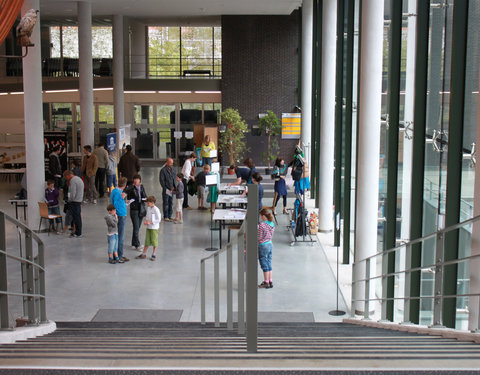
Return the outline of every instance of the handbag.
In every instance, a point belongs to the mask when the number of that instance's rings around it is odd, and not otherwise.
[[[140,208],[138,216],[142,218],[145,217],[147,212],[146,213],[146,208],[144,202],[141,202],[140,204]]]

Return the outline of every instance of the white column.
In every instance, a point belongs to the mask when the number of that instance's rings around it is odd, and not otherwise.
[[[28,206],[28,224],[31,229],[38,229],[39,217],[38,201],[44,201],[45,177],[44,155],[43,142],[43,123],[42,90],[41,51],[40,26],[40,12],[37,15],[37,21],[30,39],[35,46],[29,48],[28,55],[22,60],[23,72],[24,108],[25,134],[26,167]],[[25,0],[21,9],[22,16],[30,9],[39,10],[39,0]]]
[[[476,296],[469,297],[469,315],[468,330],[472,331],[476,331],[480,329],[480,298]],[[475,294],[480,292],[480,258],[471,259],[470,266],[470,293]],[[477,157],[477,163],[475,167],[474,194],[474,202],[473,217],[480,215],[480,158]],[[480,222],[476,221],[472,226],[471,256],[480,255]],[[480,116],[477,114],[476,144],[478,150],[478,145],[480,145]],[[479,96],[477,112],[480,113],[480,96]]]
[[[124,57],[123,30],[124,20],[122,15],[114,15],[113,20],[113,83],[114,105],[114,116],[115,126],[118,132],[119,127],[124,125],[125,121],[125,117],[124,110],[125,112],[124,97]]]
[[[414,107],[414,94],[416,45],[416,16],[408,16],[406,68],[406,82],[404,108],[404,121],[405,125],[413,123]],[[401,211],[402,215],[401,230],[401,239],[409,241],[410,237],[410,203],[411,183],[413,144],[413,126],[408,132],[404,133],[412,138],[403,137],[403,160],[402,183],[402,202]],[[408,13],[412,15],[416,13],[416,0],[408,0]]]
[[[313,38],[313,0],[303,0],[302,11],[302,62],[301,85],[301,98],[302,120],[301,140],[304,145],[308,146],[308,152],[304,153],[310,166],[311,125],[312,97],[312,90]]]
[[[384,0],[370,0],[362,2],[361,41],[361,58],[359,112],[357,187],[357,197],[355,263],[377,253],[377,223],[379,179],[379,158],[381,103],[382,75],[383,43]],[[364,283],[357,283],[355,291],[357,298],[364,299]],[[358,280],[365,278],[365,267],[357,267],[353,279]],[[364,303],[357,303],[354,308],[361,313],[364,308]],[[370,290],[372,297],[374,294],[374,286],[372,282]],[[371,271],[371,276],[375,275]]]
[[[319,231],[328,232],[333,229],[333,214],[332,205],[333,201],[334,167],[335,121],[335,108],[336,52],[337,0],[323,0],[322,23],[322,56],[325,56],[321,64],[322,69],[321,74],[321,101],[320,124],[320,140],[319,171],[319,185],[318,190],[320,206],[319,209]]]
[[[79,81],[80,103],[81,127],[81,146],[90,145],[94,148],[94,110],[93,81],[92,44],[92,31],[91,8],[91,3],[87,2],[78,2],[78,25],[79,53]]]
[[[131,67],[130,65],[131,78],[142,79],[146,79],[146,50],[147,46],[146,35],[146,25],[142,23],[136,22],[132,22],[131,27],[131,42],[130,46],[131,54]]]

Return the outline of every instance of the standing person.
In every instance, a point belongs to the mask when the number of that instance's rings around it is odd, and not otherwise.
[[[259,185],[258,186],[258,206],[260,211],[263,207],[263,205],[262,201],[264,194],[264,189],[260,182],[264,179],[263,178],[258,172],[254,172],[256,173],[253,173],[252,180],[253,184]],[[245,196],[248,192],[248,186],[247,189],[243,192],[241,196]]]
[[[260,212],[261,221],[258,226],[258,253],[260,265],[264,274],[264,281],[259,286],[259,288],[273,288],[272,273],[272,262],[273,245],[272,240],[275,228],[275,224],[273,222],[273,215],[268,209],[264,208]]]
[[[130,185],[133,183],[133,176],[139,173],[140,169],[140,162],[138,157],[133,154],[131,145],[126,145],[126,154],[122,155],[119,161],[118,166],[119,177],[125,177],[127,180],[127,184]]]
[[[98,164],[98,168],[96,174],[95,185],[99,195],[99,199],[104,197],[104,191],[106,171],[109,165],[108,153],[105,149],[103,144],[99,143],[97,148],[93,152],[97,159]]]
[[[175,191],[176,198],[175,209],[176,216],[174,222],[176,224],[183,224],[183,204],[185,193],[184,189],[184,185],[182,182],[183,178],[184,180],[184,176],[182,173],[178,173],[176,177],[177,185],[177,187]]]
[[[173,192],[175,189],[175,171],[173,167],[173,158],[167,158],[165,165],[161,170],[159,176],[159,181],[162,188],[162,196],[163,210],[164,222],[172,221],[173,209]]]
[[[85,145],[83,149],[85,154],[82,160],[82,165],[81,169],[87,186],[85,199],[84,203],[90,202],[96,205],[97,193],[95,186],[95,180],[96,174],[98,167],[98,161],[96,156],[92,153],[92,149],[90,145]]]
[[[161,220],[161,214],[159,209],[155,205],[157,199],[153,196],[148,196],[146,202],[147,200],[147,212],[144,223],[147,226],[145,238],[145,245],[143,249],[143,253],[137,256],[136,259],[145,259],[149,246],[153,246],[153,252],[150,260],[155,261],[156,259],[156,252],[158,245],[158,234],[159,224]]]
[[[110,264],[123,263],[125,262],[119,259],[117,250],[118,248],[118,215],[117,217],[115,206],[110,203],[107,207],[108,215],[104,216],[107,224],[107,231],[108,253],[108,261]]]
[[[283,213],[287,215],[286,205],[287,207],[287,188],[285,180],[287,174],[288,168],[283,158],[277,158],[274,167],[272,171],[272,177],[275,181],[274,186],[274,192],[273,211],[276,215],[276,206],[281,197],[283,197]]]
[[[107,187],[107,191],[109,195],[113,189],[117,186],[117,162],[113,151],[109,151],[109,157],[108,168],[106,169]]]
[[[216,207],[216,203],[218,199],[218,194],[220,182],[220,178],[219,173],[210,171],[208,174],[210,175],[214,174],[217,178],[217,184],[215,185],[208,186],[208,195],[207,200],[210,204],[210,208],[212,215],[215,211]]]
[[[115,207],[118,218],[118,257],[125,262],[130,260],[123,256],[123,249],[125,233],[126,220],[127,210],[125,201],[126,195],[124,191],[127,183],[127,180],[124,176],[119,179],[118,187],[113,190],[110,198],[112,203]]]
[[[197,184],[198,209],[201,210],[207,209],[204,205],[205,190],[206,184],[206,178],[205,176],[209,174],[210,170],[210,166],[207,164],[203,166],[203,170],[197,174],[196,178]]]
[[[234,169],[237,178],[235,182],[231,183],[227,184],[229,185],[227,186],[240,185],[244,182],[248,184],[252,184],[252,177],[253,173],[257,172],[254,164],[252,158],[246,158],[243,163],[246,168],[241,168],[237,166],[231,166],[232,169]]]
[[[77,176],[75,176],[71,170],[66,170],[63,174],[68,184],[69,189],[68,192],[68,208],[72,216],[72,219],[75,230],[70,236],[78,238],[82,236],[81,204],[82,204],[84,192],[84,184],[81,178]]]
[[[47,203],[48,209],[48,215],[60,215],[60,209],[58,200],[59,194],[59,190],[55,186],[55,181],[51,180],[47,180],[47,187],[45,191],[45,199]],[[62,218],[58,216],[55,220],[56,225],[54,227],[54,220],[49,218],[49,224],[51,228],[52,226],[58,235],[61,231],[63,229],[60,227]]]
[[[194,163],[196,159],[196,155],[195,153],[191,153],[189,158],[187,159],[186,160],[182,168],[181,172],[184,176],[182,181],[184,190],[184,195],[183,208],[188,209],[192,209],[188,204],[188,183],[190,179],[195,180],[194,173]]]
[[[125,189],[127,201],[129,202],[130,211],[130,215],[133,227],[131,245],[138,251],[142,251],[139,239],[139,232],[142,221],[146,214],[146,209],[144,201],[146,200],[147,196],[144,187],[141,183],[141,176],[137,174],[133,176],[133,184],[129,186]]]
[[[216,149],[215,146],[214,142],[210,140],[210,137],[211,136],[207,135],[204,137],[204,141],[201,146],[201,155],[203,163],[208,165],[211,166],[212,160],[211,151]]]
[[[55,145],[57,146],[54,146],[52,151],[49,156],[49,159],[48,170],[51,176],[51,177],[54,181],[55,186],[57,189],[60,188],[61,183],[62,171],[61,165],[59,157],[61,150],[60,145]]]

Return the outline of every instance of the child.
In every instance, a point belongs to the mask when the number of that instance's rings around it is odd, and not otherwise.
[[[216,203],[218,199],[218,194],[220,181],[220,177],[218,173],[214,172],[210,172],[209,175],[215,174],[217,177],[217,183],[218,184],[209,186],[208,189],[209,192],[207,200],[211,205],[211,211],[212,215],[215,211]],[[214,162],[216,162],[216,159],[214,159]]]
[[[183,214],[182,209],[183,211],[184,191],[184,186],[183,181],[182,183],[184,177],[182,173],[178,173],[176,178],[177,184],[176,191],[175,189],[176,198],[175,209],[176,213],[176,217],[174,221],[175,224],[183,224]]]
[[[108,163],[109,161],[108,168],[106,169],[107,185],[107,189],[109,195],[113,189],[113,188],[117,187],[117,162],[113,151],[109,151]]]
[[[258,244],[259,262],[264,274],[264,281],[259,286],[259,288],[273,288],[272,275],[272,267],[271,263],[273,248],[272,240],[274,232],[275,226],[273,222],[273,214],[267,209],[265,208],[260,211],[261,222],[258,226]]]
[[[108,253],[109,261],[110,264],[123,263],[125,262],[123,260],[119,259],[117,250],[118,248],[118,218],[115,207],[112,203],[107,206],[108,215],[104,216],[107,224]]]
[[[199,210],[203,210],[207,209],[204,205],[205,188],[206,184],[206,180],[205,176],[210,173],[210,166],[206,163],[203,168],[203,171],[199,172],[195,178],[197,182],[197,190],[198,204],[198,208]]]
[[[45,199],[47,203],[48,207],[48,215],[60,215],[60,211],[58,199],[59,195],[59,190],[55,186],[55,181],[51,180],[47,180],[47,187],[45,191]],[[55,219],[56,225],[54,227],[54,219],[49,219],[50,228],[51,226],[55,230],[57,234],[60,234],[62,229],[60,226],[61,220],[60,216]]]
[[[260,211],[263,207],[262,201],[264,193],[264,189],[262,185],[260,183],[263,179],[261,175],[257,172],[254,172],[252,176],[252,183],[258,185],[258,197],[259,201],[258,202],[258,207]],[[244,197],[248,192],[248,185],[247,188],[241,195],[241,197]]]
[[[144,223],[147,226],[145,238],[145,244],[143,249],[143,253],[135,257],[138,259],[145,259],[149,245],[153,247],[153,253],[150,259],[152,261],[156,261],[156,252],[158,244],[158,234],[159,224],[161,221],[161,214],[159,209],[155,205],[157,199],[153,196],[148,196],[146,200],[147,204],[147,211]]]

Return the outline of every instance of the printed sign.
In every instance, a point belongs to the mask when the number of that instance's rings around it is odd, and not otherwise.
[[[301,135],[301,113],[282,113],[282,139],[299,139]]]

